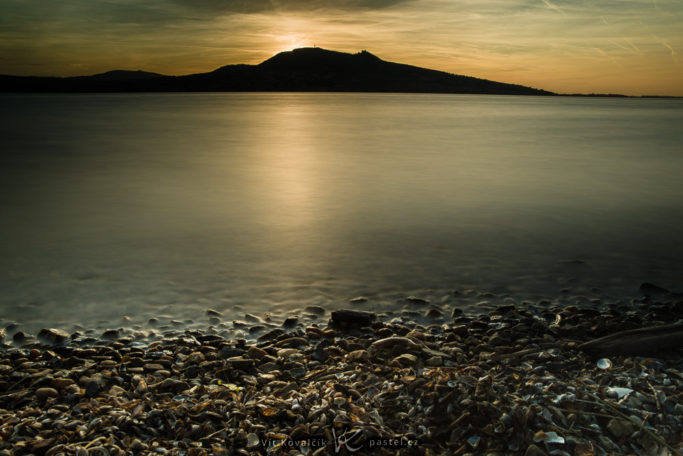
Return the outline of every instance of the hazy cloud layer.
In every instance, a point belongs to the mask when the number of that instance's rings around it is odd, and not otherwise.
[[[565,92],[618,92],[636,94],[666,93],[683,95],[683,67],[679,59],[683,48],[683,2],[676,0],[353,0],[241,0],[0,0],[0,73],[29,74],[90,74],[115,68],[142,69],[170,74],[208,71],[230,63],[257,63],[282,50],[314,45],[353,53],[365,48],[383,58],[453,72]]]
[[[169,0],[172,2],[183,6],[191,10],[207,10],[219,13],[229,12],[250,13],[257,13],[273,11],[350,10],[368,10],[385,8],[410,1],[411,0]]]

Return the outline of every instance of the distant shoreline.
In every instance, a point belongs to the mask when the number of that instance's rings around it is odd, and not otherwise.
[[[264,92],[385,93],[413,93],[560,96],[615,98],[682,98],[678,96],[658,95],[629,95],[606,93],[581,93],[563,94],[516,84],[500,82],[386,61],[366,51],[353,54],[315,48],[302,48],[280,53],[256,65],[244,64],[228,65],[209,72],[175,76],[143,71],[115,70],[88,76],[59,77],[0,75],[0,93],[127,93]]]
[[[637,99],[683,99],[683,96],[665,95],[636,95],[614,94],[589,94],[573,93],[569,94],[559,93],[537,94],[525,94],[475,93],[442,92],[422,91],[368,91],[346,90],[99,90],[10,90],[0,87],[0,94],[142,94],[146,93],[153,94],[167,94],[214,93],[297,93],[346,94],[418,94],[449,95],[481,95],[504,96],[542,97],[587,98],[614,98]],[[6,76],[0,74],[0,81]]]
[[[304,48],[278,54],[257,65],[228,65],[210,72],[178,76],[171,76],[148,72],[116,70],[90,76],[78,76],[74,77],[0,76],[0,92],[74,92],[78,93],[103,92],[325,92],[429,93],[489,94],[510,95],[554,95],[552,92],[520,85],[494,81],[385,61],[366,51],[352,54],[314,48]]]

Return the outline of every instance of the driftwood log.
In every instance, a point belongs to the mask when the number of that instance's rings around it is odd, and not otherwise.
[[[683,322],[677,324],[658,326],[622,331],[581,344],[579,348],[584,351],[595,356],[612,355],[633,355],[654,356],[675,353],[683,350]]]

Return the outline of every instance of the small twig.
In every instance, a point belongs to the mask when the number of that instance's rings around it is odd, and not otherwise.
[[[101,441],[106,439],[106,437],[105,436],[101,436],[91,441],[83,447],[86,449],[87,449],[97,444]]]
[[[32,377],[31,376],[27,376],[22,378],[12,385],[6,389],[7,395],[12,394],[19,391],[23,391],[22,390],[14,391],[14,388],[20,385],[27,380],[28,380]]]
[[[461,421],[470,416],[470,412],[468,411],[464,411],[458,418],[449,425],[448,429],[449,431],[454,429]]]
[[[230,430],[226,427],[223,427],[217,431],[205,437],[207,439],[213,438],[214,437],[222,432]]]
[[[645,428],[646,423],[647,419],[651,416],[646,412],[645,413],[645,418],[644,418],[640,427],[639,431],[643,431]]]
[[[466,450],[467,446],[464,444],[454,452],[453,453],[454,456],[456,456],[462,453]]]
[[[647,383],[651,390],[652,390],[655,402],[656,403],[658,412],[662,413],[662,407],[660,402],[658,396],[657,392],[651,383],[647,382],[649,383]]]

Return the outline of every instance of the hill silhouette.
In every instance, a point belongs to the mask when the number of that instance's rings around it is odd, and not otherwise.
[[[7,92],[130,92],[275,91],[368,92],[450,93],[473,94],[549,95],[551,92],[518,85],[498,82],[385,61],[366,51],[352,54],[316,48],[302,48],[277,54],[257,65],[228,65],[207,73],[178,76],[170,76],[140,71],[129,71],[117,70],[95,75],[63,78],[45,77],[0,76],[0,91]]]

